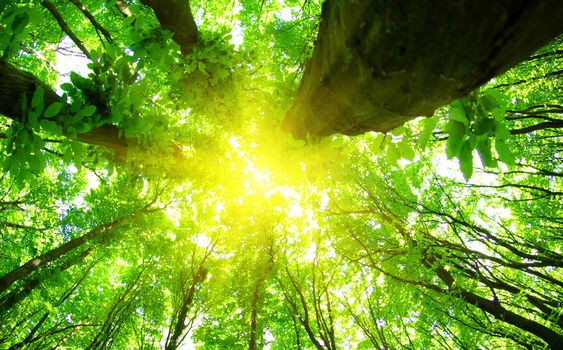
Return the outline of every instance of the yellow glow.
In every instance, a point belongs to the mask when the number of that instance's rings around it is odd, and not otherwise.
[[[341,164],[332,160],[340,155],[329,146],[317,145],[312,147],[291,139],[288,145],[275,138],[290,136],[273,133],[249,137],[245,137],[227,132],[220,139],[222,143],[213,145],[209,149],[199,148],[196,154],[198,167],[197,171],[192,171],[194,184],[192,188],[206,189],[190,195],[192,215],[183,212],[197,222],[198,230],[197,234],[207,234],[209,239],[216,238],[224,248],[244,249],[250,242],[267,242],[267,237],[275,231],[280,231],[279,237],[284,237],[284,243],[307,247],[319,229],[318,212],[326,208],[329,198],[327,192],[332,187],[325,182],[332,181],[334,168]],[[175,212],[169,211],[171,218],[175,219]]]

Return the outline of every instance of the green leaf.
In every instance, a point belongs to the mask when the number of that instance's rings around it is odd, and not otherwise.
[[[42,13],[37,9],[35,8],[26,8],[25,10],[29,18],[29,21],[31,25],[35,25],[40,24],[43,19]]]
[[[32,99],[31,106],[39,115],[42,114],[44,107],[44,88],[41,86],[37,86],[33,95]]]
[[[493,109],[497,107],[497,103],[495,99],[490,95],[486,94],[481,96],[478,100],[478,104],[482,107],[485,112],[489,112],[493,110]]]
[[[73,71],[71,72],[70,73],[70,79],[72,83],[75,86],[80,86],[84,79],[84,78],[77,73]]]
[[[484,137],[477,142],[476,148],[480,157],[483,167],[491,167],[493,168],[498,166],[497,161],[493,159],[491,149],[491,143],[489,138],[488,137]]]
[[[81,110],[82,104],[80,101],[75,101],[71,104],[70,108],[70,112],[73,113],[77,113]]]
[[[66,130],[66,134],[71,138],[76,138],[77,136],[77,132],[76,128],[75,128],[71,126],[67,126],[65,132]]]
[[[393,165],[396,165],[398,160],[402,157],[401,156],[395,144],[389,144],[387,150],[386,154],[388,162]]]
[[[23,115],[27,114],[28,105],[27,104],[27,94],[25,93],[23,93],[21,102],[21,106]]]
[[[419,133],[418,138],[418,146],[422,149],[424,149],[430,137],[434,131],[437,125],[439,120],[439,116],[434,116],[429,118],[425,118],[423,121],[423,128],[421,132]]]
[[[392,135],[398,136],[402,135],[405,131],[407,129],[403,126],[400,126],[390,131]]]
[[[2,169],[4,173],[10,172],[13,166],[14,162],[14,161],[13,157],[8,157],[4,163]]]
[[[71,161],[73,157],[73,152],[71,147],[69,145],[65,150],[63,157],[63,162],[66,164],[70,164]]]
[[[495,148],[496,150],[500,160],[504,163],[508,165],[514,165],[515,163],[515,157],[510,150],[509,147],[504,139],[499,139],[497,138],[495,142]]]
[[[473,149],[472,148],[469,140],[466,140],[460,150],[459,157],[460,168],[466,181],[469,181],[472,175],[473,171],[473,157],[472,153]]]
[[[29,125],[32,129],[37,129],[39,125],[38,124],[38,120],[41,113],[35,110],[33,110],[28,114],[28,118],[27,121]]]
[[[71,147],[73,151],[73,162],[75,165],[82,162],[83,146],[78,142],[75,141],[71,143]]]
[[[449,159],[451,159],[458,156],[464,141],[465,131],[465,125],[462,123],[454,120],[450,120],[446,126],[446,133],[449,135],[446,146],[446,153]]]
[[[493,102],[496,106],[504,104],[509,98],[498,90],[496,89],[488,89],[482,93],[482,97],[485,97],[490,100],[495,101]]]
[[[383,148],[382,141],[383,141],[384,135],[381,133],[376,133],[373,138],[373,139],[370,140],[371,150],[372,150],[374,154],[376,154],[380,153]]]
[[[62,127],[56,123],[52,121],[44,119],[43,119],[39,121],[41,128],[47,132],[52,134],[61,135],[62,133]]]
[[[34,152],[37,153],[41,152],[41,149],[45,147],[45,143],[41,137],[34,133],[30,136],[32,136],[32,143],[34,148]]]
[[[192,61],[184,68],[186,73],[189,74],[194,73],[197,68],[197,63],[196,61]]]
[[[93,115],[96,111],[96,107],[92,105],[88,105],[88,106],[81,110],[81,112],[82,116],[89,117]]]
[[[65,91],[69,92],[74,90],[75,88],[73,87],[75,86],[70,83],[64,83],[60,85],[60,88]]]
[[[510,136],[510,132],[505,123],[503,122],[495,122],[494,125],[494,130],[495,138],[498,140],[507,140]]]
[[[28,161],[30,171],[36,173],[42,172],[45,166],[43,158],[40,154],[30,154],[26,156],[27,163]]]
[[[82,134],[82,133],[86,133],[92,130],[92,124],[85,122],[81,122],[83,123],[79,123],[76,125],[74,125],[76,128],[77,133]]]
[[[29,22],[29,17],[27,13],[23,12],[16,15],[11,25],[11,28],[14,35],[16,35],[23,32],[23,31]]]
[[[201,61],[197,63],[198,70],[199,70],[204,73],[207,73],[207,67],[205,63]]]
[[[473,129],[474,133],[478,135],[481,135],[489,132],[492,131],[493,127],[494,127],[495,123],[494,119],[490,118],[481,118],[474,124]]]
[[[400,142],[397,146],[402,158],[406,159],[410,161],[413,161],[415,157],[415,152],[406,141],[402,141],[404,142]]]
[[[495,109],[491,111],[491,115],[492,115],[495,121],[502,121],[504,118],[506,113],[506,109],[504,108],[498,107],[500,108],[495,108]]]
[[[468,125],[468,118],[464,110],[460,105],[456,104],[450,107],[449,114],[451,120],[457,121],[463,124],[464,125]]]
[[[52,104],[45,110],[44,115],[45,118],[52,118],[58,115],[64,105],[63,103],[59,102],[55,102]]]

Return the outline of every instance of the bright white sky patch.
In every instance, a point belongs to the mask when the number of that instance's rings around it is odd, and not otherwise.
[[[87,76],[91,72],[87,65],[90,61],[87,57],[83,56],[68,36],[65,36],[58,46],[73,50],[72,52],[57,50],[55,68],[59,73],[58,78],[58,85],[65,83],[70,81],[70,72],[73,71],[83,76]],[[57,93],[62,93],[62,91],[57,87]]]
[[[297,7],[291,7],[289,8],[285,8],[277,12],[277,17],[281,19],[282,21],[287,22],[296,19],[295,13],[296,15],[300,9]]]
[[[239,50],[238,49],[243,42],[244,40],[242,33],[242,29],[240,25],[240,21],[238,21],[233,24],[231,32],[231,38],[228,43],[232,44],[235,48],[235,50]]]
[[[242,28],[240,22],[241,21],[234,21],[231,25],[231,38],[228,43],[232,44],[235,48],[235,50],[238,50],[239,46],[243,43],[244,39],[243,40]],[[238,15],[242,9],[242,7],[239,1],[235,1],[235,5],[233,9],[233,16],[238,16]]]

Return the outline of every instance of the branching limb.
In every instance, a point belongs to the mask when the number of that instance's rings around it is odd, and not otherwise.
[[[42,0],[41,5],[47,9],[56,20],[59,25],[64,32],[89,59],[93,59],[92,58],[89,52],[82,41],[78,38],[70,28],[54,5],[48,0]]]
[[[85,7],[79,0],[70,0],[70,2],[74,4],[83,14],[90,22],[95,28],[98,32],[102,33],[102,34],[109,43],[113,42],[111,35],[108,30],[103,27],[94,17]]]

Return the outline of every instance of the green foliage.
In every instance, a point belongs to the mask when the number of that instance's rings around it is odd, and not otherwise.
[[[160,349],[178,329],[183,346],[204,349],[259,348],[282,349],[401,349],[546,348],[549,338],[561,337],[561,242],[563,202],[560,122],[563,112],[559,81],[555,77],[563,62],[561,38],[475,93],[438,110],[434,116],[417,119],[385,134],[375,133],[298,141],[279,131],[279,125],[292,101],[305,62],[313,48],[321,10],[319,1],[190,1],[201,39],[187,56],[181,54],[172,32],[161,28],[151,8],[138,1],[127,1],[133,15],[125,19],[113,3],[85,0],[81,3],[112,36],[111,43],[72,2],[53,2],[68,25],[89,50],[92,61],[82,57],[41,2],[17,1],[2,4],[0,48],[5,59],[49,85],[35,84],[18,101],[19,116],[0,116],[0,298],[0,348],[25,348]],[[58,64],[69,50],[79,57],[67,76],[57,74],[65,69]],[[34,259],[57,255],[47,263],[24,265]],[[30,273],[17,276],[25,265]],[[17,277],[7,286],[8,275]]]
[[[2,58],[5,59],[11,58],[17,54],[20,48],[21,41],[26,38],[29,32],[29,28],[41,22],[42,18],[41,13],[35,9],[28,7],[11,6],[7,9],[2,11],[2,15],[0,18],[0,26],[1,30],[0,35],[0,50],[2,53]]]
[[[472,175],[473,163],[473,152],[476,148],[484,167],[497,167],[496,160],[492,158],[490,138],[494,139],[495,148],[499,160],[508,165],[514,165],[515,159],[508,146],[510,133],[505,123],[504,118],[508,104],[506,96],[493,89],[482,91],[477,97],[473,96],[466,97],[452,103],[448,112],[449,120],[444,130],[448,136],[446,151],[448,158],[458,158],[463,176],[468,182]]]

